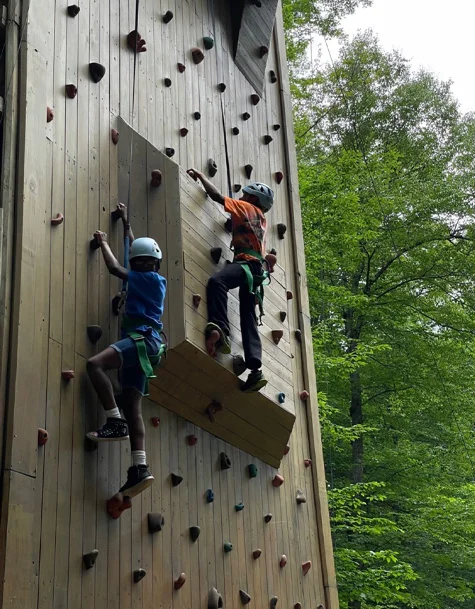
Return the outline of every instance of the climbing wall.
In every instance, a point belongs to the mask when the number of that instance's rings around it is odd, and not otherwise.
[[[336,609],[338,605],[333,570],[304,278],[303,255],[280,7],[266,60],[264,91],[259,97],[234,61],[230,2],[140,0],[139,28],[147,50],[137,54],[134,88],[134,53],[126,42],[135,20],[135,0],[83,0],[76,15],[64,0],[20,3],[25,27],[20,56],[20,131],[13,305],[0,543],[1,592],[4,607],[49,609],[101,607],[199,609],[222,605],[209,603],[210,589],[216,588],[228,609],[248,604],[259,609],[270,606]],[[122,256],[122,228],[111,221],[111,213],[128,188],[130,154],[120,137],[133,142],[133,156],[143,159],[142,179],[131,179],[132,218],[136,235],[147,230],[164,243],[164,255],[177,263],[183,278],[183,289],[176,287],[169,261],[166,271],[171,282],[164,322],[172,329],[184,320],[186,337],[201,358],[206,277],[231,257],[222,211],[204,197],[184,171],[193,166],[208,174],[210,158],[218,165],[213,182],[227,193],[227,157],[235,197],[251,177],[269,184],[276,191],[276,204],[269,215],[268,249],[274,248],[278,259],[262,332],[269,386],[259,399],[279,407],[279,394],[284,394],[290,416],[288,449],[282,439],[271,461],[215,429],[203,410],[194,420],[188,414],[194,403],[205,405],[210,396],[198,384],[192,358],[181,353],[171,355],[187,361],[159,374],[150,400],[143,400],[147,455],[156,482],[115,520],[106,512],[106,502],[122,484],[131,459],[128,445],[111,444],[90,452],[83,437],[104,419],[86,376],[86,360],[118,337],[118,319],[111,313],[111,301],[121,284],[110,277],[98,251],[89,248],[93,231],[106,230],[112,249]],[[201,360],[203,374],[237,392],[231,363]],[[174,162],[181,186],[176,190],[163,170],[161,187],[154,191],[148,178],[161,162],[159,154]],[[248,425],[261,418],[262,445],[272,441],[257,400],[248,417]],[[230,299],[234,353],[240,353],[235,294]],[[105,76],[96,83],[88,65],[94,61],[105,67]],[[102,336],[94,345],[86,331],[91,324],[102,327]],[[222,247],[222,260],[216,264],[207,256],[208,247]],[[96,549],[93,566],[87,569],[82,556]],[[203,48],[204,61],[194,62],[193,47]],[[49,440],[38,442],[37,428],[46,429]],[[272,339],[272,330],[283,330],[279,345]],[[193,304],[194,293],[203,296],[198,307]],[[212,48],[205,49],[204,36],[213,40]],[[119,132],[119,144],[113,142],[112,130]],[[172,294],[184,305],[177,311]],[[243,440],[247,434],[229,429]],[[267,427],[276,425],[271,414]]]

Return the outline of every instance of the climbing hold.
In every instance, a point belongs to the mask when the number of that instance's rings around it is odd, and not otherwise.
[[[305,459],[304,462],[305,468],[307,468],[311,467],[312,463],[312,460],[310,459]]]
[[[280,311],[280,318],[281,322],[285,322],[287,316],[287,312],[285,311]]]
[[[273,273],[274,271],[275,264],[277,263],[277,257],[273,254],[270,253],[265,256],[266,263],[267,261],[268,269],[269,273]]]
[[[306,497],[302,490],[298,489],[297,492],[296,500],[298,505],[306,503]]]
[[[199,112],[195,112],[193,115],[195,120],[200,120],[201,118],[201,114]]]
[[[230,233],[232,232],[232,218],[228,218],[225,222],[224,227],[227,232]]]
[[[233,127],[232,131],[233,135],[239,135],[240,131],[238,127]]]
[[[219,263],[222,253],[222,248],[218,247],[211,248],[210,255],[214,263],[217,264]]]
[[[67,381],[69,381],[75,378],[75,374],[73,370],[63,370],[61,374],[63,379]]]
[[[307,561],[303,563],[302,564],[302,569],[304,577],[306,575],[310,569],[312,565],[312,563],[311,561]]]
[[[38,428],[38,446],[43,446],[47,443],[48,439],[48,433],[46,430],[42,428]]]
[[[279,564],[280,568],[284,568],[287,563],[287,558],[285,554],[281,556]]]
[[[275,596],[271,598],[270,603],[270,609],[275,609],[276,606],[278,602],[278,597]]]
[[[179,72],[181,73],[185,72],[186,68],[186,66],[182,63],[177,63],[177,67]]]
[[[94,565],[96,561],[97,557],[99,553],[97,549],[94,549],[94,550],[87,554],[83,555],[83,562],[86,569],[91,569]]]
[[[67,95],[70,99],[74,99],[76,97],[77,93],[77,87],[73,84],[68,84],[65,86],[65,90]]]
[[[176,487],[183,481],[183,477],[179,475],[172,473],[171,476],[172,487]]]
[[[221,594],[215,589],[217,588],[212,588],[209,590],[208,597],[208,602],[207,609],[222,609],[223,607],[223,600]]]
[[[260,97],[258,94],[252,94],[251,97],[251,101],[254,106],[255,106],[259,103],[261,98]]]
[[[163,22],[167,24],[172,20],[174,16],[173,12],[169,10],[169,11],[166,12],[163,17]]]
[[[100,244],[96,239],[94,236],[90,241],[89,244],[90,250],[93,251],[94,251],[100,248]]]
[[[250,478],[256,478],[258,473],[258,470],[255,464],[249,464],[248,467],[248,473]]]
[[[126,509],[130,509],[132,505],[130,497],[124,496],[119,492],[111,498],[106,501],[106,510],[109,516],[113,519],[118,519]]]
[[[73,18],[77,16],[80,11],[80,7],[77,5],[69,5],[67,9],[68,15]]]
[[[217,173],[218,169],[218,167],[215,161],[211,158],[208,161],[208,172],[210,176],[210,177],[214,177]]]
[[[251,599],[250,595],[246,592],[244,590],[240,589],[239,592],[241,601],[243,605],[249,604],[251,600]]]
[[[244,112],[242,116],[242,119],[245,121],[249,120],[251,117],[251,116],[248,112]]]
[[[192,54],[192,58],[195,64],[200,64],[204,59],[204,54],[203,52],[200,48],[196,47],[192,48],[191,52]]]
[[[89,70],[92,80],[96,83],[100,82],[105,74],[106,73],[106,69],[103,65],[96,62],[93,62],[89,64]]]
[[[219,83],[218,85],[218,89],[222,94],[226,89],[226,84],[224,83]]]
[[[276,250],[274,249],[276,248],[272,248],[269,253],[276,256],[277,254]]]
[[[54,114],[53,110],[49,107],[47,107],[47,123],[51,122],[54,118]]]
[[[204,36],[206,37],[203,37],[203,43],[206,50],[211,50],[214,46],[214,39],[208,36]]]
[[[324,605],[320,604],[317,606],[317,609],[325,609]]]
[[[162,174],[160,170],[156,169],[151,171],[151,179],[150,183],[151,187],[158,187],[161,185],[162,181]]]
[[[292,291],[288,290],[286,293],[287,300],[289,300],[293,299],[293,295]]]
[[[91,343],[95,344],[98,342],[102,335],[102,330],[100,326],[96,325],[91,325],[87,327],[87,333],[88,337],[91,342]]]
[[[278,394],[278,402],[281,404],[285,403],[285,399],[286,399],[285,393],[282,392]]]
[[[246,164],[245,167],[244,167],[247,178],[250,179],[252,174],[253,168],[254,167],[250,164]]]
[[[296,329],[294,333],[296,339],[300,344],[302,341],[302,334],[300,329]]]
[[[244,373],[247,368],[244,358],[240,355],[236,355],[234,356],[233,357],[233,371],[236,376],[239,376]]]
[[[269,52],[269,48],[267,46],[263,45],[259,48],[259,54],[261,58],[265,57]]]
[[[166,77],[165,79],[164,77],[164,83],[167,88],[171,87],[172,83],[172,80],[170,78]]]
[[[134,571],[133,576],[134,582],[137,583],[143,579],[146,575],[146,571],[143,569],[139,569]]]
[[[309,399],[310,395],[308,391],[306,390],[304,390],[300,392],[299,397],[302,401],[306,401]]]
[[[275,173],[276,182],[279,184],[283,181],[284,176],[283,172],[279,171]]]
[[[197,294],[193,294],[192,300],[193,302],[193,306],[196,308],[198,308],[200,304],[202,299],[201,295]]]
[[[253,551],[252,555],[254,560],[256,560],[261,556],[262,552],[262,550],[261,549],[257,549]]]
[[[221,452],[220,455],[220,464],[221,470],[226,470],[231,468],[231,461],[229,457],[223,452]]]
[[[278,223],[277,225],[277,229],[278,235],[280,239],[283,239],[285,234],[287,230],[287,226],[286,225],[282,223]]]
[[[115,129],[111,129],[111,138],[114,145],[118,145],[117,144],[119,140],[119,132]]]
[[[272,485],[277,488],[278,487],[279,487],[284,483],[284,479],[282,475],[278,474],[276,474],[272,482]]]
[[[121,309],[125,302],[125,296],[124,292],[120,292],[114,296],[111,302],[111,308],[114,315],[117,316],[119,315]],[[97,249],[94,247],[92,247],[92,242],[91,245],[91,249]]]
[[[213,502],[215,497],[212,489],[208,489],[206,493],[206,499],[207,503],[211,503]]]
[[[223,546],[225,554],[226,553],[228,553],[232,551],[233,547],[232,543],[229,542],[225,542]]]
[[[198,438],[194,435],[192,434],[187,436],[187,444],[190,446],[195,446],[198,442]]]
[[[233,189],[235,193],[237,193],[241,190],[242,186],[241,184],[234,184]]]
[[[185,583],[186,581],[186,575],[185,573],[181,573],[179,577],[175,580],[174,585],[174,589],[177,590],[181,589]]]
[[[189,132],[189,131],[186,127],[180,129],[180,134],[182,137],[186,137]]]
[[[235,505],[235,511],[238,512],[243,511],[245,506],[244,505],[242,502],[240,503]]]
[[[192,526],[189,529],[191,541],[195,543],[199,536],[201,531],[199,526]]]
[[[256,7],[260,8],[262,7],[262,3],[261,0],[251,0],[251,4],[255,5]]]
[[[127,36],[127,43],[130,49],[138,53],[146,51],[145,45],[146,43],[137,30],[132,30]]]
[[[53,226],[57,226],[63,223],[64,219],[64,217],[59,211],[55,217],[51,219],[51,225]]]
[[[270,80],[271,83],[275,84],[277,82],[277,78],[276,74],[274,70],[270,70],[269,74]]]
[[[210,421],[210,422],[214,423],[215,421],[215,416],[217,412],[221,412],[223,409],[223,405],[215,401],[212,401],[210,405],[206,409],[205,413],[208,417]]]
[[[279,131],[281,127],[281,125],[279,124],[275,124],[274,123],[273,128],[275,131]]]
[[[285,449],[284,450],[284,456],[288,454],[290,451],[290,445],[286,445]]]
[[[154,534],[161,531],[164,526],[165,522],[163,515],[160,513],[148,513],[148,529],[150,534]]]
[[[301,603],[297,602],[299,603],[297,603],[294,605],[294,609],[302,609],[302,607]],[[319,609],[318,607],[317,609]]]
[[[159,427],[160,423],[160,418],[158,417],[151,417],[150,421],[151,419],[152,426],[156,428]]]
[[[170,158],[174,156],[175,154],[175,149],[170,147],[165,149],[166,155]]]
[[[268,135],[266,135],[263,137],[263,141],[265,145],[269,145],[273,140],[272,136]]]
[[[264,519],[265,523],[269,523],[272,519],[272,517],[273,517],[271,513],[270,513],[266,515],[265,515]]]
[[[272,336],[273,342],[277,345],[278,345],[283,336],[284,333],[283,330],[279,329],[277,330],[272,330]]]

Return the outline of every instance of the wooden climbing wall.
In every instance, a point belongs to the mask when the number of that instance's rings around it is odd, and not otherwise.
[[[20,55],[20,128],[11,338],[0,532],[1,605],[10,608],[69,609],[97,607],[203,609],[212,585],[222,593],[226,609],[241,607],[240,589],[250,594],[252,607],[265,608],[276,595],[279,607],[337,608],[337,603],[315,390],[289,98],[280,6],[268,57],[264,98],[254,107],[251,102],[252,87],[233,61],[230,2],[199,0],[140,0],[139,30],[147,42],[147,52],[138,55],[135,97],[133,101],[134,56],[125,42],[135,20],[135,0],[81,0],[79,15],[68,17],[68,1],[19,2],[25,27]],[[113,251],[121,253],[122,231],[109,220],[123,186],[118,148],[111,143],[111,128],[117,128],[120,116],[155,150],[173,149],[181,172],[193,166],[206,172],[210,157],[219,164],[214,184],[227,192],[225,142],[226,135],[232,184],[247,184],[244,165],[253,164],[253,178],[269,183],[276,192],[276,203],[269,216],[268,248],[276,248],[279,266],[276,279],[295,296],[288,302],[284,341],[269,368],[272,378],[268,398],[275,398],[281,377],[296,414],[288,452],[278,470],[221,440],[155,402],[144,400],[147,456],[156,481],[117,521],[108,518],[104,502],[122,485],[130,460],[129,446],[113,444],[86,453],[83,435],[102,421],[102,413],[85,375],[87,358],[117,338],[118,324],[109,304],[121,285],[109,276],[98,252],[88,250],[94,229],[107,230]],[[155,227],[158,237],[165,230],[150,201],[147,184],[132,183],[135,230]],[[205,283],[209,265],[185,250],[184,266],[190,286]],[[203,45],[203,36],[212,36],[216,43],[199,66],[191,61],[190,47]],[[147,513],[160,512],[166,520],[162,531],[152,536],[147,530]],[[88,63],[95,61],[106,66],[106,75],[98,85],[89,78]],[[99,323],[104,334],[96,347],[87,340],[86,326]],[[94,569],[84,570],[81,556],[96,547],[100,552]],[[195,202],[189,204],[180,231],[194,229]],[[42,448],[37,447],[37,427],[47,428],[50,441]],[[221,451],[230,456],[232,468],[222,472],[218,463]],[[188,577],[183,588],[175,592],[173,582],[183,571]],[[77,85],[77,97],[71,100],[64,94],[66,83]],[[190,543],[189,526],[201,526],[199,541]],[[279,239],[275,227],[280,221],[289,227],[285,239]],[[67,383],[60,378],[63,369],[74,369],[75,379]],[[283,303],[270,299],[269,317],[278,313]],[[148,575],[135,585],[132,573],[143,567]],[[278,489],[270,484],[278,471],[286,480]],[[180,486],[171,487],[171,472],[184,476]],[[52,228],[49,220],[60,212],[65,222]],[[251,480],[246,469],[253,462],[259,475]],[[308,502],[297,506],[297,491],[304,491]],[[46,106],[54,109],[54,121],[46,123]],[[298,397],[304,387],[311,393],[305,404]],[[304,576],[301,563],[310,560],[313,568]],[[174,19],[164,25],[162,15],[171,9]],[[214,489],[215,501],[207,504],[206,490]],[[173,302],[164,318],[173,325]],[[198,444],[189,447],[186,437],[195,434]],[[279,170],[286,176],[279,186],[274,176]],[[303,331],[302,345],[294,337],[298,327]],[[233,552],[223,552],[224,542],[232,542]],[[164,255],[175,246],[168,236]],[[278,564],[283,554],[289,559],[283,569]],[[260,559],[253,560],[252,551],[262,549]],[[268,146],[262,141],[268,133],[274,138]],[[152,416],[161,419],[158,428],[151,425]],[[270,69],[276,72],[277,83],[271,83]],[[226,91],[220,94],[217,84],[226,83]],[[289,364],[279,369],[281,354]],[[217,213],[203,198],[204,209]],[[181,74],[176,62],[187,65]],[[234,509],[242,501],[244,511]],[[193,325],[194,313],[186,321]]]

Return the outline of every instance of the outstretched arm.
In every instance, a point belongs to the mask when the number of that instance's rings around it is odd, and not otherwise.
[[[219,204],[224,205],[224,197],[218,190],[202,173],[195,169],[189,169],[187,172],[195,181],[200,180],[208,196]]]
[[[119,202],[117,206],[117,212],[122,221],[124,230],[124,240],[128,236],[130,245],[132,244],[135,238],[132,230],[130,222],[128,221],[127,208],[123,203]]]
[[[111,274],[116,276],[125,281],[128,277],[128,272],[125,268],[120,265],[118,261],[113,254],[107,241],[107,234],[101,231],[96,231],[93,236],[100,245],[104,260],[108,269]]]

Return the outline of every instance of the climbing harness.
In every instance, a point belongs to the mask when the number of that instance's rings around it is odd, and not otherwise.
[[[263,303],[264,299],[264,286],[269,285],[271,282],[269,267],[266,271],[263,267],[263,273],[260,275],[253,275],[250,268],[250,260],[235,260],[235,262],[241,265],[246,275],[248,287],[250,294],[254,296],[259,307],[259,325],[262,325],[262,317],[265,315]],[[237,248],[233,251],[235,256],[242,254],[250,255],[260,261],[262,265],[267,264],[268,267],[268,263],[262,255],[254,250],[249,248]]]

